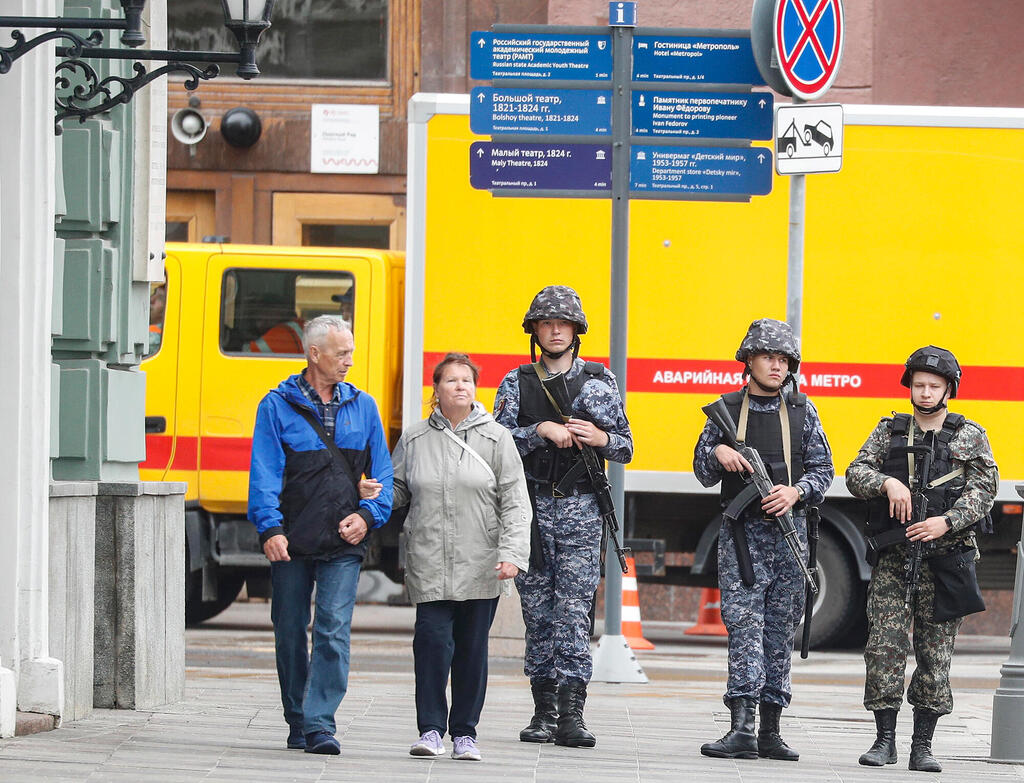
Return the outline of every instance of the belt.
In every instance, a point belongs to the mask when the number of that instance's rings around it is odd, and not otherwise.
[[[545,483],[530,481],[536,497],[554,497],[553,492],[554,484],[545,482]],[[576,497],[586,495],[592,495],[595,493],[589,483],[578,483],[573,486],[572,494],[566,497]]]

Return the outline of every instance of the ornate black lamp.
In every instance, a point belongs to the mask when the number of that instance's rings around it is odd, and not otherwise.
[[[146,42],[141,30],[141,19],[146,0],[120,0],[124,16],[120,19],[0,16],[0,28],[32,28],[48,30],[33,39],[27,39],[20,29],[12,29],[11,36],[14,42],[10,47],[0,47],[0,74],[8,73],[14,60],[46,41],[62,39],[68,43],[55,49],[60,59],[56,66],[58,94],[56,101],[56,133],[61,133],[60,123],[70,117],[78,117],[80,121],[130,101],[137,90],[159,77],[172,72],[186,73],[185,89],[195,90],[200,80],[208,80],[220,75],[219,63],[235,63],[237,76],[247,80],[259,75],[255,57],[255,50],[264,31],[269,28],[275,0],[221,0],[227,28],[234,34],[239,46],[239,52],[212,52],[177,50],[148,50],[136,48]],[[133,77],[110,76],[102,79],[87,61],[96,59],[135,60]],[[102,30],[122,30],[121,41],[128,49],[104,48]],[[139,60],[154,60],[168,64],[149,72]],[[85,38],[72,30],[92,30]],[[191,63],[206,63],[205,69]]]

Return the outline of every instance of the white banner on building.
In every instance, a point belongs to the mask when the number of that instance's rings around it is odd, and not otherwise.
[[[379,107],[375,105],[313,104],[311,108],[311,173],[354,173],[377,174],[379,167]]]

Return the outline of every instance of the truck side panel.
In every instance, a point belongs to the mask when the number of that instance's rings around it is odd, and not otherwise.
[[[848,106],[844,162],[841,173],[808,176],[802,387],[818,403],[840,475],[881,415],[906,408],[906,391],[899,385],[902,363],[914,348],[930,343],[946,346],[962,357],[965,379],[953,408],[987,427],[1001,469],[1006,500],[1010,482],[1024,478],[1024,418],[1016,414],[1024,397],[1024,369],[1014,300],[1024,284],[1024,236],[1017,229],[1017,195],[1024,168],[1024,111],[970,121],[1019,127],[968,127],[954,110],[878,119]],[[631,210],[628,410],[636,439],[636,455],[627,472],[627,489],[654,488],[661,491],[692,491],[692,447],[704,422],[699,407],[719,393],[738,387],[740,366],[732,357],[749,321],[762,316],[786,318],[789,179],[776,176],[772,194],[741,204],[633,200]],[[473,136],[456,96],[431,96],[449,108],[426,121],[424,193],[410,192],[410,226],[416,231],[420,197],[429,205],[423,219],[422,258],[410,257],[409,268],[423,264],[421,401],[429,395],[429,370],[446,350],[466,350],[484,365],[478,397],[488,405],[504,372],[528,359],[528,342],[519,324],[531,297],[544,285],[567,282],[580,292],[592,327],[583,340],[583,356],[603,360],[609,343],[610,209],[608,200],[496,198],[469,186],[468,153]],[[452,296],[461,299],[462,316],[453,315]],[[832,491],[846,495],[841,477]]]

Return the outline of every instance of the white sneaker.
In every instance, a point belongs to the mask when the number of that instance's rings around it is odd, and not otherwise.
[[[452,758],[459,760],[468,760],[481,761],[481,755],[477,747],[475,738],[468,736],[458,736],[454,738],[453,747]]]
[[[411,746],[409,753],[414,756],[431,757],[441,756],[445,753],[445,749],[441,735],[435,730],[430,730],[422,734],[418,741]]]

